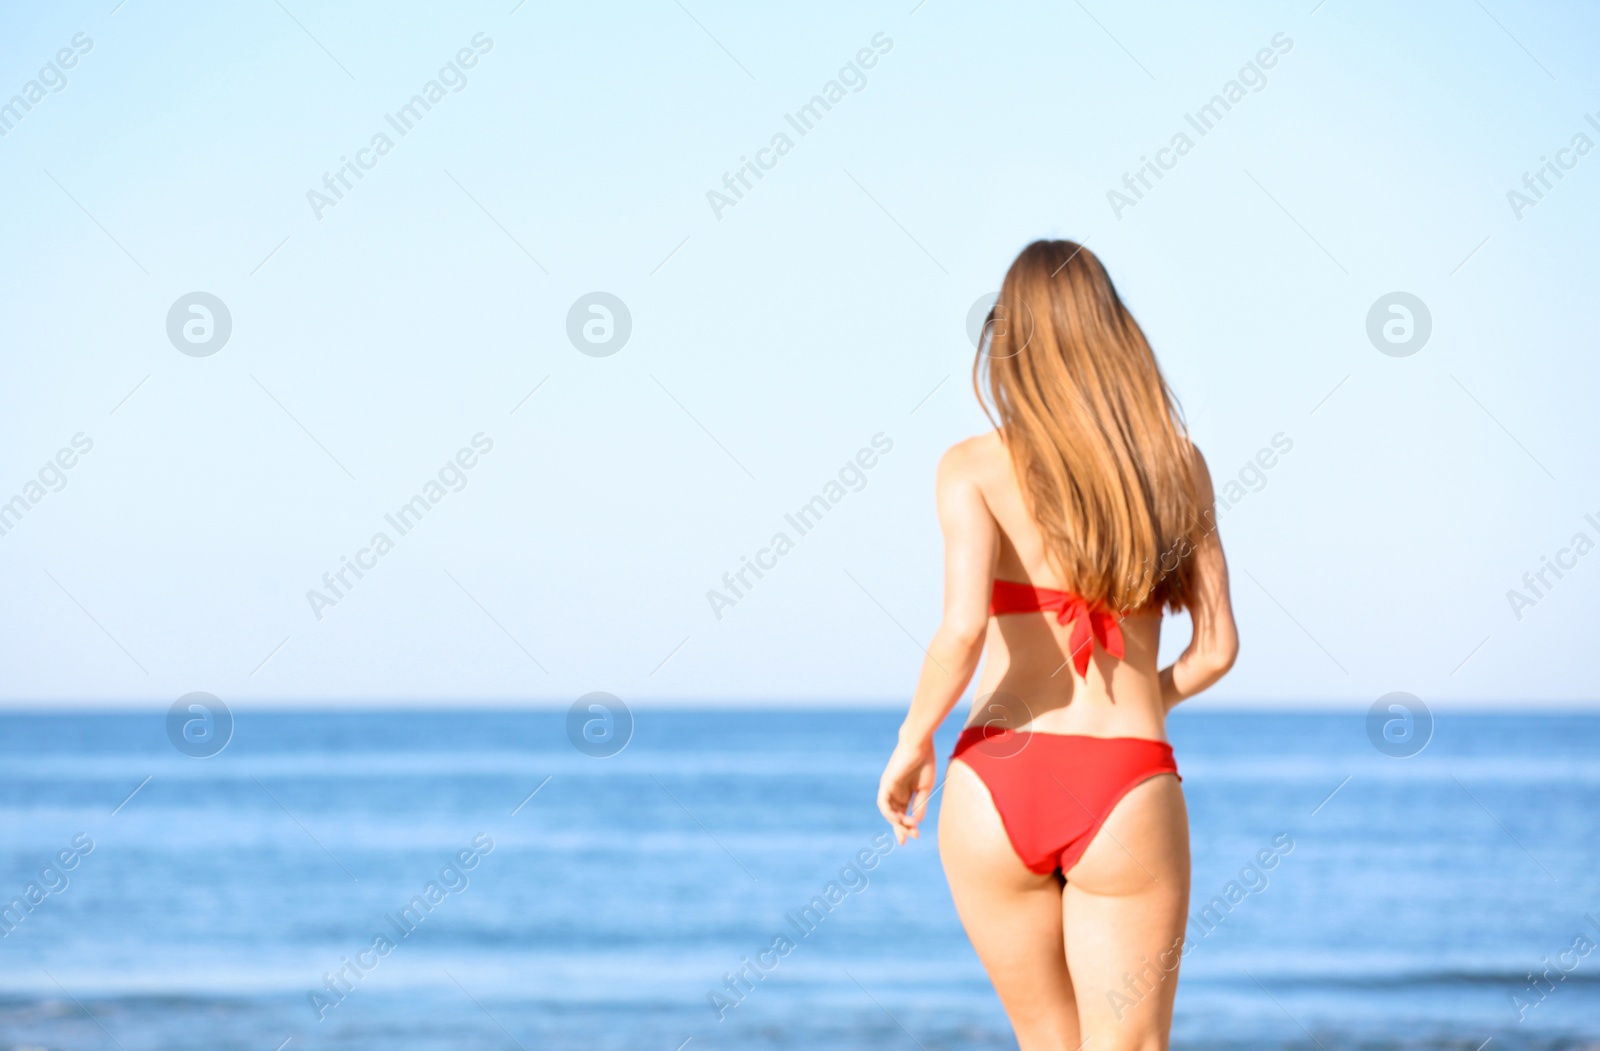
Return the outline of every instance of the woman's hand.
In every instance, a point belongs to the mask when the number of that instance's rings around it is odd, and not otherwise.
[[[878,803],[880,811],[891,826],[899,845],[904,845],[908,838],[919,838],[918,825],[923,816],[936,781],[936,757],[933,743],[931,739],[918,744],[900,742],[892,753],[880,780]]]

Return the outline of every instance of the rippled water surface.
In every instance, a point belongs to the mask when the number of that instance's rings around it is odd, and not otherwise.
[[[294,1049],[661,1048],[1009,1048],[1015,1043],[951,907],[932,838],[885,850],[872,792],[898,717],[889,712],[640,712],[631,745],[611,759],[589,758],[567,740],[564,713],[239,714],[232,744],[210,760],[177,754],[158,715],[0,715],[0,897],[11,903],[0,928],[0,1049]],[[1193,821],[1195,915],[1282,835],[1294,847],[1217,922],[1192,925],[1174,1027],[1176,1047],[1480,1048],[1600,1048],[1600,952],[1572,952],[1600,934],[1600,717],[1444,715],[1421,755],[1390,759],[1370,744],[1361,715],[1179,713],[1171,725]],[[795,945],[735,1006],[713,1006],[727,975],[782,936]],[[822,921],[798,916],[864,850],[873,856],[864,881],[846,875]]]

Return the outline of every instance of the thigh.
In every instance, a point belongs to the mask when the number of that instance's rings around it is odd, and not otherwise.
[[[1189,849],[1186,807],[1176,776],[1164,773],[1137,786],[1118,803],[1078,863],[1068,872],[1063,897],[1066,957],[1078,999],[1078,1012],[1084,1038],[1098,1050],[1167,1048],[1189,897]]]
[[[1079,1046],[1077,1014],[1063,940],[1061,882],[1053,875],[1042,876],[1028,870],[1015,853],[985,784],[966,764],[955,760],[948,768],[939,817],[938,840],[941,857],[957,911],[1013,1025],[1021,1051],[1072,1051]]]

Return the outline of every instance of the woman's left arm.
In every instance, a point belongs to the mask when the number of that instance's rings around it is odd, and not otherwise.
[[[1191,643],[1174,662],[1158,674],[1164,705],[1168,709],[1215,684],[1232,668],[1239,649],[1238,633],[1232,609],[1227,564],[1216,526],[1213,486],[1204,459],[1197,449],[1191,448],[1195,481],[1201,520],[1210,524],[1189,557],[1193,559],[1194,593],[1189,606],[1192,628]]]
[[[989,600],[999,543],[999,530],[980,489],[971,456],[964,443],[947,451],[938,468],[937,506],[945,543],[945,583],[942,621],[929,644],[911,705],[899,732],[899,739],[881,778],[877,805],[901,844],[919,834],[917,828],[936,782],[936,764],[933,735],[968,686],[981,657],[988,617]]]

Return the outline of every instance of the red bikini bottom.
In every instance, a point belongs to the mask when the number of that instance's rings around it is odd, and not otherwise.
[[[1178,772],[1172,748],[1167,742],[1133,737],[1101,737],[1015,731],[985,725],[963,729],[950,759],[964,762],[986,784],[1015,852],[1030,871],[1043,874],[1072,869],[1119,801],[1136,786],[1155,775]]]

